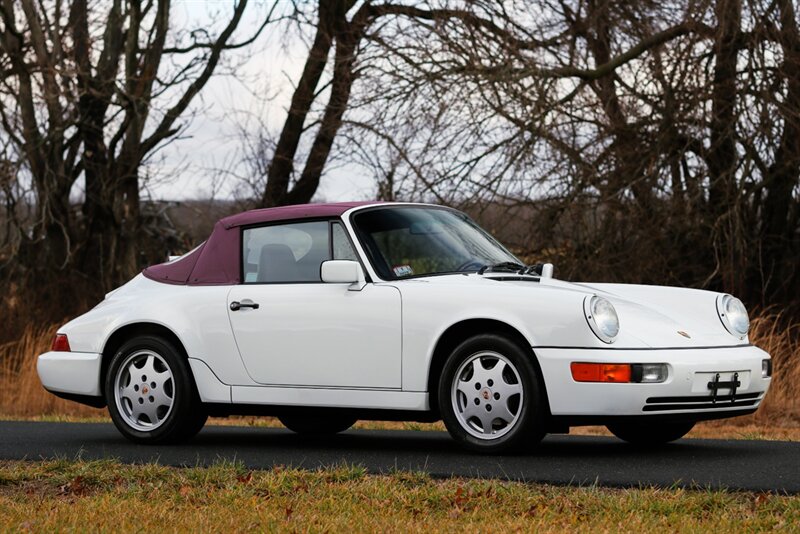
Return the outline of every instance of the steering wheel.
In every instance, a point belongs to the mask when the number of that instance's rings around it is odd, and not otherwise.
[[[457,267],[455,271],[465,271],[470,270],[473,266],[476,271],[485,265],[485,263],[474,259],[470,259]]]

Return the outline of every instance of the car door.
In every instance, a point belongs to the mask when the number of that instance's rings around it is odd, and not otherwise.
[[[228,312],[235,339],[247,371],[255,382],[266,385],[360,388],[401,388],[401,303],[399,291],[395,287],[368,283],[361,291],[351,291],[348,284],[322,283],[320,276],[320,264],[327,259],[358,259],[346,230],[340,222],[319,220],[272,224],[243,230],[242,243],[243,283],[232,288],[228,295]]]

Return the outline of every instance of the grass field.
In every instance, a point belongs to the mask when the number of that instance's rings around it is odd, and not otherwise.
[[[54,531],[152,531],[181,532],[246,530],[269,531],[431,532],[600,531],[701,531],[736,532],[797,529],[800,524],[800,496],[675,489],[604,489],[595,487],[569,488],[507,482],[453,479],[435,480],[421,474],[400,473],[382,476],[367,475],[359,466],[346,466],[321,472],[278,468],[267,471],[248,471],[239,465],[221,464],[206,468],[172,468],[153,465],[132,466],[109,462],[62,461],[38,463],[0,462],[0,518],[3,530]]]

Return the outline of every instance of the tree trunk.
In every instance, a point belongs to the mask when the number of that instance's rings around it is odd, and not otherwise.
[[[796,205],[792,193],[797,185],[800,172],[800,39],[794,6],[791,0],[779,0],[780,25],[779,41],[783,52],[783,63],[780,69],[781,74],[787,81],[787,91],[785,101],[776,105],[784,126],[773,161],[764,180],[766,192],[762,205],[763,226],[762,230],[763,248],[762,256],[763,272],[759,273],[762,279],[768,286],[762,298],[767,299],[772,296],[777,296],[791,286],[793,278],[797,276],[795,268],[784,268],[792,263],[788,261],[798,250],[798,238],[791,220],[792,204]]]
[[[593,88],[599,99],[608,121],[608,129],[613,141],[612,148],[615,166],[609,177],[609,181],[605,185],[605,193],[610,197],[619,196],[626,188],[631,190],[643,213],[648,213],[651,208],[652,191],[643,172],[645,164],[642,159],[646,154],[638,135],[629,123],[618,96],[614,78],[616,73],[612,72],[594,81]],[[611,39],[610,0],[601,0],[592,4],[589,16],[593,24],[593,34],[588,39],[588,46],[596,65],[606,65],[612,60]]]
[[[718,0],[715,6],[717,25],[714,40],[714,52],[715,62],[712,86],[712,114],[710,122],[710,144],[706,159],[710,182],[707,226],[713,230],[718,268],[722,281],[722,288],[728,291],[739,292],[743,289],[743,275],[746,271],[745,259],[741,252],[739,211],[736,207],[737,199],[736,173],[738,158],[736,143],[737,60],[741,20],[741,0]]]
[[[327,63],[329,52],[333,42],[334,4],[341,3],[336,0],[320,0],[317,29],[314,41],[309,52],[303,72],[293,95],[289,110],[271,162],[268,171],[266,186],[260,204],[262,208],[286,204],[291,179],[294,169],[294,160],[304,128],[305,121],[315,98],[318,84]]]
[[[330,153],[335,138],[342,124],[343,115],[347,108],[354,79],[353,68],[356,57],[356,50],[362,37],[366,23],[365,12],[360,12],[354,17],[354,21],[348,24],[342,15],[337,26],[334,69],[330,96],[320,126],[313,143],[300,178],[288,195],[289,203],[305,203],[310,202],[319,185],[321,176]]]

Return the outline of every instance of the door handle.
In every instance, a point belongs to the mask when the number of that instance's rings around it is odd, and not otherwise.
[[[238,301],[234,301],[230,303],[230,311],[237,311],[243,308],[259,309],[259,304],[246,299],[240,302]]]

